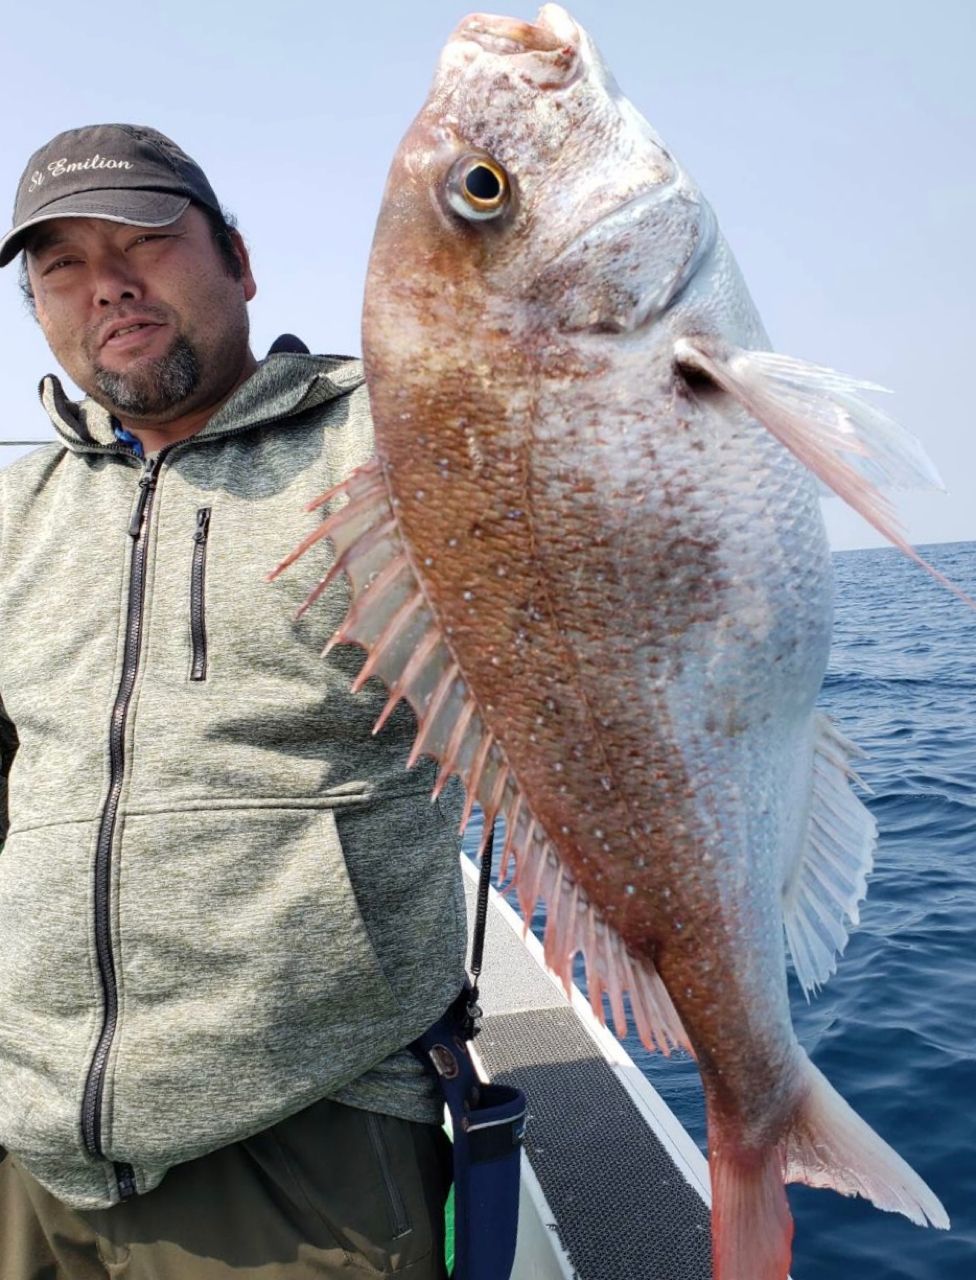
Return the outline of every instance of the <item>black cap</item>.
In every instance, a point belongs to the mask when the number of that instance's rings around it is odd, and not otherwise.
[[[22,248],[29,228],[49,219],[67,217],[95,217],[140,226],[165,226],[179,218],[191,201],[221,213],[217,198],[201,168],[166,136],[151,128],[127,124],[105,124],[72,129],[57,136],[32,156],[19,183],[11,229],[0,243],[0,267],[7,265]]]

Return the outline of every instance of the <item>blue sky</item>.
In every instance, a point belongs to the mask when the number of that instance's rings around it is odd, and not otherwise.
[[[976,5],[967,0],[891,4],[872,0],[823,0],[815,6],[772,0],[699,0],[689,5],[582,0],[568,7],[596,39],[622,87],[680,157],[712,202],[778,349],[887,385],[897,393],[884,404],[921,438],[950,486],[951,494],[903,494],[897,502],[916,543],[976,538],[976,436],[967,373],[973,361],[976,267],[971,247],[976,218]],[[425,95],[439,48],[467,7],[441,0],[418,4],[236,3],[176,0],[147,9],[106,3],[93,8],[51,0],[40,9],[12,5],[0,54],[0,175],[9,205],[29,153],[63,128],[113,119],[152,124],[172,136],[204,166],[223,202],[237,214],[252,251],[260,292],[251,307],[255,349],[262,352],[282,329],[296,331],[316,350],[357,352],[360,302],[371,234],[391,154]],[[39,333],[22,309],[13,268],[0,279],[0,329],[4,362],[5,438],[50,434],[34,393],[39,377],[54,366]],[[835,499],[825,508],[834,547],[878,545],[874,533]],[[535,7],[501,10],[532,18]]]

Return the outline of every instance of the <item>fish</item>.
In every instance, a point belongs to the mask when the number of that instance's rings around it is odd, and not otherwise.
[[[582,952],[592,1008],[623,1036],[631,1019],[646,1047],[694,1054],[706,1096],[715,1280],[785,1280],[794,1230],[783,1184],[794,1181],[862,1196],[921,1225],[949,1226],[945,1209],[924,1182],[841,1098],[799,1045],[790,1020],[786,950],[804,992],[815,993],[834,972],[865,893],[878,832],[855,790],[858,751],[815,705],[830,650],[834,586],[818,494],[829,488],[914,559],[884,487],[942,483],[919,442],[867,398],[875,386],[774,351],[710,205],[672,152],[619,89],[590,37],[560,5],[545,4],[535,21],[474,13],[460,23],[441,53],[429,96],[393,158],[371,251],[363,313],[364,362],[376,433],[376,457],[311,505],[325,516],[275,573],[325,538],[332,558],[307,607],[345,573],[352,603],[331,644],[358,644],[367,652],[354,688],[378,676],[390,690],[377,730],[403,697],[413,706],[418,726],[409,765],[425,754],[439,763],[434,796],[457,774],[466,790],[462,829],[478,802],[488,831],[503,819],[502,878],[510,874],[526,921],[545,903],[545,960],[569,987],[575,956]]]

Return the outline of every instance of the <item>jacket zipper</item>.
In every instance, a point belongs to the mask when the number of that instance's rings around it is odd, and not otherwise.
[[[127,716],[139,663],[145,595],[146,532],[161,464],[168,449],[146,460],[139,482],[139,494],[127,532],[132,540],[129,586],[122,673],[111,716],[109,735],[110,765],[109,788],[102,811],[96,848],[94,879],[94,917],[97,966],[102,987],[104,1012],[102,1025],[89,1068],[82,1104],[82,1131],[86,1149],[94,1158],[103,1158],[101,1135],[103,1090],[107,1063],[118,1020],[118,990],[111,939],[111,870],[112,848],[125,767],[124,739]],[[135,1195],[134,1173],[130,1165],[116,1162],[114,1167],[122,1199]]]
[[[207,675],[207,638],[205,608],[205,586],[208,543],[211,507],[202,507],[197,512],[196,530],[193,536],[194,544],[191,569],[190,608],[192,657],[190,677],[191,681],[204,681]]]
[[[176,443],[147,460],[139,484],[140,494],[127,531],[133,540],[123,672],[110,723],[110,786],[102,814],[96,851],[95,896],[96,954],[104,997],[103,1027],[90,1064],[82,1105],[82,1130],[85,1147],[93,1157],[102,1158],[101,1137],[101,1110],[105,1070],[117,1020],[117,992],[110,936],[109,894],[111,850],[122,780],[125,720],[138,666],[144,590],[145,548],[141,534],[151,512],[152,498],[163,460]],[[121,1199],[136,1195],[134,1172],[128,1163],[114,1163]],[[220,440],[271,425],[280,419],[272,418],[220,433]],[[101,446],[92,451],[130,456],[132,451],[123,445]]]
[[[374,1112],[366,1111],[366,1126],[382,1175],[387,1197],[393,1238],[399,1238],[409,1233],[411,1229],[405,1205],[398,1185],[393,1175],[387,1144],[383,1136],[378,1116]]]

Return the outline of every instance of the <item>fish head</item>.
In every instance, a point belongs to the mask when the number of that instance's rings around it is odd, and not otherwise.
[[[476,13],[462,20],[443,50],[427,102],[404,139],[393,164],[374,243],[367,303],[384,289],[394,312],[402,302],[427,329],[441,318],[448,328],[507,313],[560,332],[629,333],[659,316],[688,284],[715,239],[715,224],[707,203],[656,133],[620,91],[590,37],[559,5],[547,4],[533,22]],[[401,314],[397,319],[397,339],[403,343],[407,327]]]

